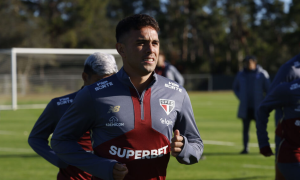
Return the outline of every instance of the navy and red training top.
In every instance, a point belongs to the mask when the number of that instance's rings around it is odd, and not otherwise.
[[[170,155],[170,143],[174,130],[178,129],[184,138],[184,146],[177,159],[180,163],[187,164],[197,163],[203,151],[203,144],[195,122],[192,108],[190,100],[186,90],[175,82],[154,73],[153,76],[154,80],[140,95],[134,87],[123,68],[118,73],[82,89],[77,95],[74,101],[62,118],[54,131],[51,142],[52,147],[59,157],[69,164],[76,166],[83,170],[92,174],[94,179],[113,180],[113,168],[116,162],[125,163],[128,169],[129,173],[125,176],[125,180],[162,180],[166,178],[166,171]],[[76,141],[86,130],[91,130],[94,154],[86,153]]]
[[[91,175],[74,166],[66,164],[64,161],[62,161],[50,147],[48,144],[48,137],[52,134],[60,119],[69,107],[73,101],[75,97],[78,92],[74,92],[74,93],[60,97],[52,99],[47,106],[35,124],[29,136],[28,142],[34,151],[40,155],[45,159],[51,163],[59,168],[59,172],[57,176],[57,180],[71,180],[69,179],[78,180],[91,180]],[[78,142],[85,151],[91,152],[92,150],[91,140],[89,131],[86,131],[78,140]]]
[[[268,117],[271,111],[277,108],[282,108],[284,116],[278,124],[276,131],[276,135],[282,138],[279,148],[277,161],[280,163],[287,163],[300,162],[300,98],[300,78],[289,83],[283,83],[279,85],[271,91],[263,101],[258,109],[257,114],[258,119],[256,120],[257,134],[260,149],[267,146],[270,146],[269,141],[267,130]]]

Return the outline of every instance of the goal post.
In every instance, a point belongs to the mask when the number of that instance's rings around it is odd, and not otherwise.
[[[119,68],[122,66],[122,62],[118,53],[115,49],[68,49],[48,48],[14,48],[10,49],[0,49],[0,54],[8,56],[10,56],[10,61],[11,69],[10,67],[11,80],[11,106],[9,105],[2,105],[2,109],[11,109],[15,110],[18,109],[18,102],[17,81],[18,76],[17,71],[18,65],[17,61],[18,55],[32,55],[30,56],[37,55],[86,55],[86,57],[82,57],[81,63],[82,62],[90,55],[96,52],[100,52],[110,54],[114,56],[120,58],[116,58],[117,63]],[[6,63],[2,63],[6,66],[9,65]],[[4,67],[8,70],[9,67]],[[82,70],[83,68],[83,62],[82,64]],[[0,62],[5,62],[3,61],[5,60],[1,61]]]

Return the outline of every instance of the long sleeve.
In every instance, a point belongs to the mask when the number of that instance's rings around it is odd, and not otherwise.
[[[184,138],[184,145],[182,150],[177,157],[178,162],[182,163],[183,164],[193,164],[198,162],[203,152],[203,150],[204,146],[198,130],[197,126],[195,122],[193,111],[189,97],[187,93],[185,93],[185,97],[183,101],[181,113],[180,111],[175,125],[173,129],[176,130],[177,128],[180,132],[180,133]]]
[[[60,118],[57,115],[57,110],[55,107],[55,105],[52,100],[47,106],[35,124],[29,136],[28,142],[29,144],[35,152],[54,165],[60,168],[66,168],[68,165],[60,159],[50,147],[48,144],[49,144],[48,138],[53,132]]]
[[[75,166],[97,177],[101,178],[105,180],[113,180],[112,171],[114,166],[117,161],[109,159],[102,158],[91,153],[84,151],[77,141],[86,131],[91,130],[93,131],[93,127],[97,126],[96,119],[96,115],[95,111],[94,102],[91,97],[91,95],[87,87],[86,87],[79,92],[71,105],[59,122],[53,134],[51,141],[51,145],[53,149],[59,157],[67,163],[71,165]]]
[[[287,93],[287,90],[286,83],[285,83],[278,86],[270,92],[260,105],[257,114],[256,126],[257,130],[257,135],[259,143],[259,147],[262,148],[266,146],[269,146],[269,140],[267,130],[267,125],[269,116],[271,111],[275,109],[283,106],[288,104],[290,100],[289,93]]]

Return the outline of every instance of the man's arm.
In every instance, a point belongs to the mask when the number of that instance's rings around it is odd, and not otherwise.
[[[269,116],[272,110],[286,105],[289,104],[290,99],[290,95],[288,91],[287,83],[283,83],[272,90],[269,93],[260,105],[257,112],[256,129],[257,127],[257,135],[260,149],[264,148],[265,147],[269,147],[270,145],[268,141],[269,141],[267,129],[267,125]]]
[[[240,99],[239,94],[239,84],[238,80],[240,75],[240,73],[238,73],[235,78],[233,84],[233,89],[234,93],[238,99]]]
[[[69,164],[77,167],[95,176],[105,180],[113,180],[113,171],[114,165],[118,162],[115,160],[102,158],[91,153],[86,152],[76,141],[88,130],[93,130],[93,127],[97,126],[95,109],[94,104],[95,103],[92,99],[91,95],[87,87],[86,87],[79,92],[71,105],[59,122],[53,134],[51,141],[51,145],[53,149],[60,158],[64,161]]]
[[[178,161],[179,162],[183,164],[193,164],[198,162],[203,152],[203,147],[204,149],[203,143],[198,130],[197,126],[195,122],[193,111],[191,104],[190,99],[187,93],[185,91],[185,96],[183,102],[181,112],[179,112],[174,128],[174,137],[171,141],[182,140],[183,146],[181,148],[179,153],[175,155]],[[179,142],[172,142],[171,147],[175,145],[173,144]],[[178,136],[180,134],[182,137],[182,139]],[[172,155],[174,155],[173,153],[172,151]]]
[[[59,120],[59,118],[57,115],[57,108],[55,108],[55,103],[54,105],[53,99],[47,106],[35,124],[29,136],[28,141],[29,144],[35,152],[54,165],[60,168],[66,168],[68,165],[59,158],[51,148],[50,148],[48,139],[49,137],[53,132]]]

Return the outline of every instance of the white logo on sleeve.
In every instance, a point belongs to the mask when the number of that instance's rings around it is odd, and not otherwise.
[[[298,88],[300,88],[300,85],[298,83],[294,83],[296,84],[292,84],[290,87],[290,90],[294,90]]]
[[[179,85],[175,83],[171,82],[167,83],[169,84],[165,84],[165,87],[175,90],[180,91],[178,92],[182,92],[182,90],[183,89],[179,88]]]
[[[173,100],[163,99],[159,99],[160,105],[166,113],[168,115],[170,114],[175,107],[175,101]]]
[[[103,82],[99,82],[97,83],[97,87],[95,87],[95,91],[99,91],[100,90],[114,85],[113,84],[112,82],[104,81]]]
[[[64,98],[60,98],[58,102],[57,103],[58,106],[71,103],[73,102],[73,99],[68,98],[70,97],[66,97]]]
[[[117,121],[119,121],[117,117],[115,116],[113,116],[109,119],[109,123],[106,123],[106,126],[124,126],[124,123],[120,123]]]

